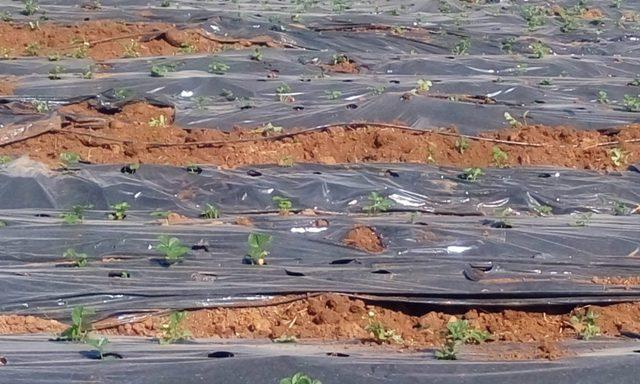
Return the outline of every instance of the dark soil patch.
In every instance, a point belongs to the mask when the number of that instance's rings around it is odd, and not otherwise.
[[[348,232],[343,241],[345,245],[369,252],[376,253],[382,252],[384,250],[384,246],[379,235],[375,231],[373,228],[364,226],[356,226]]]
[[[246,129],[227,133],[211,129],[183,129],[172,125],[174,112],[172,108],[136,103],[126,105],[121,112],[111,115],[99,113],[86,102],[62,107],[58,113],[74,117],[64,117],[63,132],[48,133],[3,147],[0,154],[18,156],[25,155],[53,166],[58,166],[60,153],[64,151],[77,152],[84,160],[94,163],[141,163],[174,165],[199,164],[212,164],[227,168],[264,164],[280,164],[284,158],[297,163],[368,163],[381,162],[422,163],[462,167],[485,167],[496,166],[492,154],[495,146],[508,154],[502,166],[552,166],[599,170],[625,169],[627,165],[640,161],[640,124],[614,128],[606,133],[578,130],[568,127],[530,126],[482,133],[478,139],[468,138],[466,150],[459,150],[460,137],[452,130],[426,132],[385,124],[344,124],[312,132],[296,134],[294,130],[279,136],[268,136]],[[626,164],[614,165],[609,152],[613,147],[621,147],[626,153]],[[168,127],[151,127],[149,122],[163,114],[167,119]],[[91,123],[87,124],[82,117],[91,117]],[[514,143],[526,143],[540,145],[536,146]]]
[[[43,21],[37,29],[31,30],[29,25],[9,23],[0,23],[0,48],[6,48],[11,57],[30,56],[39,56],[46,57],[52,55],[79,57],[86,56],[96,60],[104,60],[127,57],[164,56],[185,53],[215,52],[225,49],[242,49],[258,45],[277,46],[270,37],[259,37],[252,39],[238,39],[222,36],[208,35],[200,28],[179,29],[176,25],[164,23],[142,23],[130,24],[112,21],[90,21],[71,25],[62,25]]]

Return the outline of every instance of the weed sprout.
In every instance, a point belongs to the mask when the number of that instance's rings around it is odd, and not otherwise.
[[[598,315],[589,309],[584,314],[578,313],[571,317],[571,324],[574,329],[578,334],[580,338],[584,340],[588,340],[596,336],[600,335],[600,329],[596,323]]]
[[[492,155],[493,163],[497,166],[501,168],[506,167],[508,159],[508,154],[500,148],[498,146],[494,146],[492,149]]]
[[[368,324],[365,328],[366,331],[370,332],[376,342],[381,343],[388,343],[392,342],[401,343],[403,342],[401,335],[397,334],[395,330],[386,328],[384,324],[379,321],[375,319],[375,314],[372,310],[368,314]]]
[[[467,320],[457,320],[451,321],[447,324],[447,333],[445,343],[441,349],[435,352],[436,358],[442,360],[453,360],[457,359],[457,349],[459,345],[466,344],[479,344],[485,341],[491,337],[491,333],[470,327]]]
[[[74,166],[78,164],[80,160],[80,155],[74,152],[62,152],[59,156],[61,165],[64,169],[68,169],[72,166]]]
[[[614,148],[609,151],[609,155],[612,162],[616,167],[622,166],[622,165],[626,164],[629,156],[628,152],[623,150],[620,148]]]
[[[160,344],[171,344],[191,338],[191,333],[185,329],[184,321],[187,317],[187,311],[175,311],[170,314],[167,322],[161,325],[162,331],[158,339]]]
[[[149,124],[150,127],[166,127],[168,124],[167,118],[163,115],[159,115],[158,117],[151,118],[148,124]]]
[[[455,145],[455,149],[462,155],[469,148],[470,144],[468,139],[463,136],[461,136],[456,140]]]

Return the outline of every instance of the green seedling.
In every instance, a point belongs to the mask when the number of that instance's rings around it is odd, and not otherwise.
[[[401,335],[397,334],[394,329],[389,329],[383,324],[379,321],[375,319],[375,314],[372,310],[368,314],[368,324],[364,329],[369,332],[377,343],[389,343],[393,342],[398,343],[404,343]]]
[[[609,104],[610,102],[609,98],[608,100],[608,96],[607,92],[600,90],[597,94],[597,102],[601,104]]]
[[[460,136],[456,141],[454,146],[457,151],[462,155],[469,148],[470,144],[468,139],[462,136]]]
[[[287,198],[280,196],[273,196],[272,200],[275,202],[276,206],[279,210],[280,215],[285,215],[289,214],[291,209],[292,209],[292,202]]]
[[[584,213],[578,214],[574,221],[570,224],[570,226],[577,227],[585,227],[589,225],[593,214],[590,212],[586,212],[588,213]]]
[[[32,104],[37,113],[44,113],[49,111],[49,105],[47,101],[34,100],[33,102],[32,100]]]
[[[472,168],[467,168],[463,170],[463,173],[459,175],[459,178],[465,180],[472,182],[478,181],[479,177],[484,175],[484,171],[480,168],[476,167],[470,167]]]
[[[129,44],[123,46],[124,52],[123,54],[124,58],[136,58],[140,56],[139,50],[139,46],[137,42],[135,40],[131,39],[129,43]]]
[[[251,264],[256,265],[264,265],[265,261],[265,257],[269,255],[270,252],[267,250],[271,247],[272,236],[267,234],[259,233],[250,233],[247,242],[247,254],[248,260]]]
[[[114,90],[114,96],[118,99],[125,99],[131,95],[132,95],[133,91],[129,89],[125,88],[119,88]]]
[[[37,0],[23,0],[24,6],[23,11],[22,9],[21,13],[26,16],[30,16],[36,13],[39,9],[39,5]]]
[[[84,71],[81,73],[81,77],[84,79],[92,79],[93,77],[93,73],[91,69],[92,68],[88,68],[88,69]]]
[[[276,94],[277,98],[280,102],[287,103],[295,101],[294,97],[289,94],[293,91],[292,90],[290,86],[284,83],[283,83],[276,88]]]
[[[160,344],[171,344],[189,339],[191,337],[191,333],[185,328],[184,321],[187,317],[187,311],[175,311],[170,314],[168,321],[161,325],[161,329],[162,331],[158,339]]]
[[[13,160],[10,156],[4,155],[0,155],[0,166],[4,166],[8,164]]]
[[[129,208],[129,204],[126,202],[121,202],[110,206],[114,211],[108,214],[108,217],[112,220],[123,220],[127,217],[126,213]]]
[[[161,219],[166,219],[174,212],[170,211],[167,211],[157,210],[155,211],[150,213],[151,216],[154,217]]]
[[[580,26],[580,22],[577,16],[569,12],[561,11],[559,17],[562,24],[559,30],[564,33],[568,33],[577,30]]]
[[[78,267],[85,267],[87,264],[87,258],[88,258],[87,254],[78,252],[74,249],[73,248],[69,248],[63,253],[63,257],[66,259],[70,259],[72,262],[73,266]]]
[[[179,239],[174,237],[170,237],[166,235],[161,235],[158,239],[159,243],[155,247],[156,250],[164,254],[165,258],[165,262],[171,265],[180,262],[184,259],[184,255],[188,252],[190,248],[183,245]]]
[[[584,314],[578,313],[571,317],[571,324],[574,329],[578,334],[580,339],[588,340],[601,334],[600,328],[596,324],[598,316],[597,314],[589,309],[587,309]]]
[[[433,84],[432,81],[424,79],[417,79],[417,84],[415,89],[416,93],[425,93],[429,91]]]
[[[207,203],[205,207],[200,215],[201,218],[210,219],[218,219],[220,215],[220,211],[215,205]]]
[[[48,78],[51,80],[58,80],[63,79],[61,75],[65,72],[65,68],[61,65],[57,65],[55,66],[49,70],[49,73]]]
[[[636,96],[626,95],[624,95],[623,100],[623,104],[626,110],[630,112],[640,112],[640,95]]]
[[[217,61],[213,61],[209,66],[209,71],[215,74],[224,75],[230,68],[230,66],[222,62]]]
[[[618,201],[614,201],[613,203],[612,201],[613,207],[613,214],[616,216],[626,216],[630,214],[631,213],[631,209],[626,206],[623,202]]]
[[[73,308],[71,316],[72,318],[72,325],[61,333],[59,336],[59,340],[78,342],[82,342],[86,340],[88,334],[92,327],[89,317],[95,314],[95,311],[90,309],[86,309],[82,306],[77,306]]]
[[[500,148],[498,146],[494,146],[492,149],[492,155],[493,163],[497,166],[501,168],[506,167],[508,159],[508,154]]]
[[[68,169],[72,166],[74,166],[78,164],[80,160],[80,155],[74,152],[62,152],[59,156],[61,165],[64,169]]]
[[[543,6],[528,5],[522,6],[521,13],[522,17],[526,20],[527,24],[529,30],[533,30],[545,25],[546,21],[546,12]]]
[[[333,56],[332,54],[332,59],[331,64],[334,65],[338,65],[344,63],[349,63],[349,61],[348,57],[344,54],[334,54]]]
[[[164,77],[170,72],[176,71],[175,70],[175,66],[171,65],[161,64],[157,64],[159,65],[152,65],[150,69],[150,75],[153,77]]]
[[[373,215],[377,214],[381,212],[386,212],[392,207],[393,201],[383,196],[377,192],[371,192],[368,197],[369,205],[366,205],[361,209],[368,214]]]
[[[460,55],[464,55],[468,54],[468,51],[471,45],[471,40],[467,37],[463,37],[455,44],[451,51],[451,53],[458,56]]]
[[[301,372],[299,372],[289,377],[284,378],[279,381],[279,384],[322,384],[320,380],[314,379],[307,375]],[[338,0],[334,0],[334,11],[335,9],[335,2]]]
[[[533,53],[533,57],[539,59],[543,58],[546,55],[550,54],[551,50],[545,45],[542,42],[538,41],[533,43],[532,43],[530,47],[531,47]]]
[[[179,48],[179,52],[183,54],[190,54],[195,53],[197,52],[197,48],[195,45],[184,42],[182,43],[181,43]]]
[[[328,99],[331,100],[336,100],[341,98],[342,94],[342,92],[338,90],[329,90],[324,92],[326,94]]]
[[[385,92],[386,88],[384,85],[379,85],[381,86],[373,87],[369,87],[368,89],[370,94],[374,96],[378,96],[383,94]]]
[[[48,54],[48,58],[47,56],[48,61],[59,61],[60,59],[61,58],[59,53],[54,53],[49,55]]]
[[[273,339],[272,338],[272,342],[277,343],[295,343],[298,341],[297,337],[288,335],[283,335],[277,338]]]
[[[95,348],[96,352],[97,352],[100,360],[104,359],[104,350],[109,341],[106,337],[100,337],[96,339],[86,339],[86,343]]]
[[[518,127],[522,125],[523,124],[516,119],[508,112],[504,112],[504,117],[508,124],[512,127]]]
[[[32,42],[33,43],[28,43],[25,48],[25,52],[26,56],[38,56],[40,49],[40,47],[38,43]]]
[[[93,205],[75,205],[70,208],[67,212],[62,213],[60,216],[63,220],[65,224],[71,224],[69,225],[80,223],[83,221],[84,215],[84,210],[93,208]]]
[[[86,41],[82,41],[79,47],[75,48],[74,50],[71,54],[72,57],[77,59],[81,59],[86,57],[88,53],[88,49],[90,48],[90,43]]]
[[[281,126],[274,125],[270,122],[265,125],[254,130],[253,132],[258,133],[260,133],[268,136],[272,134],[279,134],[283,132],[283,127]]]
[[[168,121],[164,115],[160,115],[157,117],[151,118],[148,124],[149,124],[150,127],[165,127],[168,125]]]
[[[545,205],[539,205],[533,207],[534,212],[540,216],[549,216],[552,214],[553,210],[553,208],[549,206]]]
[[[463,344],[481,344],[487,340],[492,336],[489,332],[476,329],[470,327],[467,320],[457,320],[451,321],[447,324],[447,333],[445,343],[441,349],[435,352],[436,359],[447,360],[453,360],[457,359],[457,348]]]
[[[263,55],[261,50],[257,48],[256,47],[250,57],[251,60],[256,61],[262,61],[263,59]]]
[[[622,166],[622,165],[626,164],[629,156],[629,152],[625,151],[620,148],[614,148],[609,151],[609,155],[612,162],[616,167]]]

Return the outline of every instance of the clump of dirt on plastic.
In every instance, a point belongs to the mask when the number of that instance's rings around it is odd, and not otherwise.
[[[14,89],[15,91],[16,83],[15,78],[11,77],[0,77],[0,96],[8,96],[13,95]]]
[[[345,245],[369,252],[376,253],[382,252],[384,250],[384,246],[380,237],[373,228],[365,226],[356,226],[347,233],[343,241]]]
[[[599,277],[595,276],[597,277],[593,277],[591,281],[595,284],[603,285],[608,286],[608,285],[615,286],[622,286],[626,288],[637,287],[635,286],[640,286],[640,276],[622,277]]]
[[[10,315],[2,315],[0,318],[0,334],[16,334],[39,333],[57,333],[63,331],[66,327],[65,325],[57,321],[32,316]]]
[[[59,166],[59,154],[64,151],[77,152],[83,160],[95,163],[141,163],[183,166],[189,164],[211,164],[226,168],[263,164],[302,163],[373,163],[378,162],[419,163],[461,167],[530,166],[550,166],[597,170],[621,170],[640,160],[640,142],[625,142],[640,139],[640,124],[617,127],[605,132],[579,130],[568,127],[526,126],[510,129],[484,132],[479,135],[483,140],[463,139],[453,131],[426,132],[369,123],[339,125],[316,131],[296,134],[294,129],[282,136],[257,133],[255,129],[238,129],[226,133],[215,129],[182,129],[173,124],[174,109],[138,102],[125,105],[120,112],[113,114],[100,113],[86,102],[60,107],[59,113],[64,116],[63,132],[48,133],[0,148],[0,154],[18,156],[25,155],[53,166]],[[497,147],[508,156],[497,165],[493,155]],[[620,148],[621,160],[617,165],[613,162],[611,150],[616,147]],[[151,119],[158,119],[161,115],[166,116],[165,126],[153,125]],[[619,141],[623,144],[607,145],[602,144]],[[88,122],[83,117],[93,118],[94,122]],[[526,144],[508,144],[512,141]]]
[[[38,28],[32,30],[28,24],[0,23],[0,48],[4,48],[9,56],[17,57],[24,56],[39,56],[44,57],[56,55],[80,58],[87,57],[97,60],[154,56],[162,56],[189,53],[215,52],[224,49],[240,49],[259,45],[278,46],[270,37],[259,37],[252,39],[236,39],[223,36],[207,35],[201,28],[191,28],[179,29],[176,25],[165,23],[140,23],[130,24],[116,21],[103,20],[82,22],[72,25],[66,25],[49,22],[40,22]]]

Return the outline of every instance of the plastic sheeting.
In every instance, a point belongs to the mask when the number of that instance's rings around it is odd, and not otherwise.
[[[283,294],[327,291],[364,295],[374,298],[437,304],[511,305],[600,303],[640,299],[639,288],[604,288],[591,282],[592,277],[628,275],[638,268],[640,222],[636,216],[612,216],[614,201],[630,206],[639,196],[638,170],[604,176],[593,172],[544,169],[494,169],[477,182],[462,181],[454,170],[417,165],[263,167],[223,171],[205,167],[200,175],[189,174],[185,169],[144,165],[132,176],[112,166],[89,166],[68,174],[37,170],[33,163],[18,161],[0,172],[1,219],[8,224],[1,230],[0,253],[3,293],[0,310],[68,317],[69,306],[83,304],[98,309],[103,316],[165,307],[190,308],[236,304]],[[273,248],[266,267],[243,265],[247,235],[253,230],[273,235]],[[372,254],[343,245],[344,236],[356,225],[373,226],[387,247],[381,254]],[[152,248],[160,234],[175,236],[193,249],[183,263],[166,268],[157,261],[163,256]],[[308,208],[334,214],[317,216],[277,216],[273,196],[288,196],[296,210]],[[378,192],[394,201],[389,214],[368,217],[362,211],[370,192]],[[59,215],[71,206],[93,204],[82,225],[63,225]],[[157,210],[173,211],[195,219],[189,224],[161,226],[149,214]],[[64,264],[62,254],[68,247],[89,254],[89,267],[75,269]],[[124,221],[109,221],[106,216],[110,205],[123,201],[132,206]],[[196,219],[207,202],[220,207],[223,217],[214,223]],[[532,207],[549,204],[557,216],[537,217]],[[597,212],[586,227],[573,226],[587,212]],[[234,225],[236,217],[248,214],[254,227]],[[327,219],[328,227],[314,226],[317,218]],[[130,272],[130,279],[113,278],[121,271]]]
[[[119,338],[112,339],[105,352],[119,353],[124,358],[100,361],[90,358],[95,355],[87,345],[47,341],[43,338],[1,337],[0,347],[8,362],[0,370],[0,380],[7,383],[26,384],[82,382],[151,384],[180,382],[189,383],[256,383],[277,384],[282,378],[291,376],[297,372],[303,372],[325,383],[380,383],[409,384],[420,382],[439,384],[458,383],[490,384],[495,382],[544,383],[572,384],[576,382],[591,384],[625,384],[634,382],[640,373],[638,342],[630,340],[614,343],[603,341],[572,343],[566,346],[578,356],[555,361],[493,361],[494,348],[489,344],[480,354],[461,353],[459,361],[435,361],[431,351],[417,353],[384,351],[374,351],[353,345],[278,344],[259,342],[226,342],[202,340],[194,343],[165,346],[147,341]]]
[[[355,2],[333,1],[266,4],[243,1],[231,3],[172,1],[173,7],[161,8],[146,1],[102,2],[102,10],[88,12],[72,1],[39,2],[51,20],[63,22],[77,21],[79,17],[198,23],[210,33],[241,37],[268,35],[292,48],[262,48],[263,61],[253,61],[248,50],[156,58],[121,59],[109,61],[107,68],[93,70],[104,74],[90,81],[79,76],[90,66],[91,61],[67,59],[52,63],[42,59],[27,58],[0,62],[0,74],[18,76],[15,95],[4,100],[40,98],[63,104],[74,98],[97,96],[109,100],[115,88],[128,88],[131,98],[158,98],[177,107],[176,123],[184,127],[201,127],[227,130],[235,126],[260,126],[269,122],[286,127],[305,128],[324,124],[360,121],[401,122],[419,129],[454,125],[466,134],[509,126],[503,117],[505,112],[531,123],[553,125],[568,124],[582,128],[593,129],[640,121],[637,113],[627,111],[622,104],[623,97],[640,93],[635,81],[640,72],[639,39],[633,20],[623,15],[638,8],[640,1],[623,1],[621,7],[598,7],[603,14],[601,22],[577,18],[578,30],[561,33],[562,24],[558,17],[546,17],[545,25],[530,32],[523,16],[523,5],[539,4],[546,6],[544,2],[502,3],[468,6],[450,3],[394,1]],[[317,64],[330,62],[336,53],[345,53],[362,67],[359,74],[325,73]],[[401,96],[415,88],[419,78],[430,80],[434,85],[427,94],[404,100]],[[151,64],[175,64],[177,70],[162,78],[150,77]],[[278,101],[274,91],[283,83],[289,85],[295,101],[289,104]],[[53,87],[47,73],[55,64],[66,67],[65,75]],[[531,45],[539,40],[553,51],[541,59],[533,58]],[[226,63],[231,69],[224,75],[208,73],[208,65],[214,60]],[[17,20],[24,19],[16,10],[19,3],[0,1],[0,11],[10,11]],[[470,38],[467,54],[455,56],[450,51],[465,37]],[[597,103],[599,90],[605,92],[611,104]],[[463,95],[485,98],[486,104],[464,99]],[[337,12],[336,5],[345,3],[352,8]],[[11,118],[0,114],[0,124],[10,122]],[[339,92],[339,97],[332,101],[327,94]],[[573,2],[560,3],[568,9],[574,6]],[[275,70],[279,78],[267,78]]]

